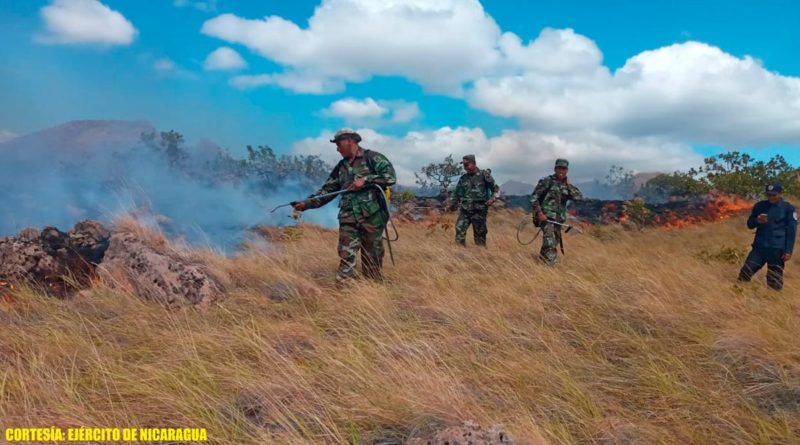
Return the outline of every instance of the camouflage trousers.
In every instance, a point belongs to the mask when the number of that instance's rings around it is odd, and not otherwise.
[[[455,226],[455,240],[457,244],[465,245],[467,230],[472,224],[474,241],[476,245],[485,246],[488,231],[487,226],[487,219],[488,207],[483,206],[473,208],[468,210],[461,208]]]
[[[354,277],[358,252],[361,254],[362,274],[366,277],[378,280],[383,280],[381,271],[382,263],[385,252],[382,237],[387,222],[385,216],[380,211],[362,220],[354,221],[340,221],[338,251],[340,262],[336,277],[337,281],[343,282]]]
[[[543,234],[543,239],[540,254],[540,259],[546,264],[550,266],[555,266],[558,262],[557,250],[561,243],[562,238],[561,227],[553,224],[548,223],[542,228]]]

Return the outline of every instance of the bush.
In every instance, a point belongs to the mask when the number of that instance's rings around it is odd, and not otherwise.
[[[766,183],[779,182],[783,185],[785,194],[797,194],[800,190],[800,170],[790,165],[781,155],[777,155],[766,161],[756,161],[747,154],[733,151],[704,159],[705,165],[698,170],[691,170],[690,175],[707,183],[711,188],[726,193],[754,199],[760,197]]]
[[[400,204],[404,203],[413,202],[417,199],[414,193],[410,191],[403,191],[392,195],[392,200],[397,203]]]
[[[630,221],[641,227],[645,225],[650,220],[651,212],[646,206],[644,199],[636,198],[625,203],[624,214],[628,215]]]
[[[706,193],[710,190],[709,184],[695,178],[688,173],[675,172],[671,174],[660,174],[649,180],[636,194],[649,202],[656,202],[665,201],[673,197],[683,197]]]

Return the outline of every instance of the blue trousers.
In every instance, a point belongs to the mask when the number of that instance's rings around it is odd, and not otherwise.
[[[740,271],[739,276],[739,281],[750,281],[753,275],[767,263],[767,284],[771,289],[781,290],[783,286],[783,278],[784,262],[782,258],[784,251],[780,249],[753,248],[747,257],[743,266]]]

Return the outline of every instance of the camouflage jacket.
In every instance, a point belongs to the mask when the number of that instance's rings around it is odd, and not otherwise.
[[[493,194],[498,192],[499,188],[491,174],[491,170],[480,170],[474,174],[466,173],[461,176],[452,195],[452,203],[462,209],[467,210],[477,207],[485,206],[485,201],[489,199]]]
[[[339,222],[354,222],[371,216],[382,210],[382,199],[381,192],[369,184],[376,184],[383,190],[396,183],[396,174],[393,166],[385,156],[378,152],[360,148],[352,164],[346,159],[342,159],[334,168],[323,186],[316,192],[308,197],[305,202],[306,208],[311,209],[320,207],[335,199],[335,196],[318,199],[312,197],[319,195],[334,192],[350,187],[357,178],[362,177],[366,179],[366,185],[362,190],[345,192],[341,195],[339,217]]]
[[[566,207],[567,201],[571,201],[582,199],[582,194],[578,188],[571,184],[565,184],[560,182],[555,179],[555,175],[551,175],[539,180],[530,198],[534,220],[540,210],[550,219],[560,222],[566,221],[567,217]]]

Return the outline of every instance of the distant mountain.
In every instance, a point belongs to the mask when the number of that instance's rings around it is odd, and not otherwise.
[[[644,186],[647,182],[662,173],[659,172],[641,172],[643,173],[638,173],[634,175],[634,183],[637,190]]]
[[[527,195],[531,194],[535,186],[530,184],[519,181],[513,180],[509,180],[500,186],[501,193],[507,195]]]
[[[17,135],[7,130],[1,129],[0,130],[0,143],[2,143],[8,141],[17,137]]]
[[[100,155],[127,151],[133,147],[139,142],[141,134],[155,131],[155,127],[147,121],[91,120],[72,121],[53,127],[13,138],[0,144],[0,152],[5,157],[9,156],[28,161],[45,160],[49,162],[63,162],[80,161]]]

